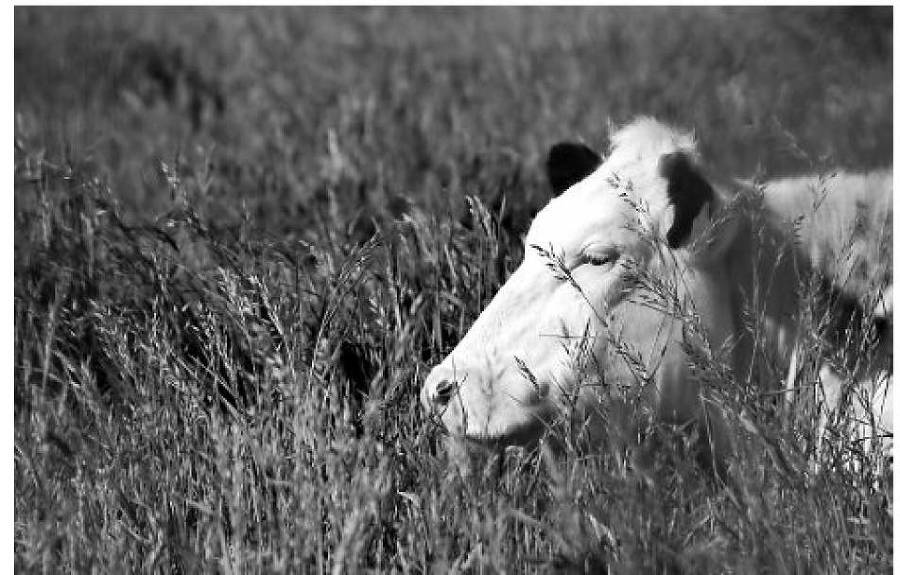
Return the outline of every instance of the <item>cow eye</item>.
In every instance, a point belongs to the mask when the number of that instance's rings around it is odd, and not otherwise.
[[[613,263],[619,259],[620,255],[618,251],[612,250],[608,250],[598,253],[584,253],[584,260],[588,263],[595,266],[601,266]]]

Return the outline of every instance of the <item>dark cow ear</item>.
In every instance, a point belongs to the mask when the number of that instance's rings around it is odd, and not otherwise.
[[[661,156],[659,163],[659,169],[660,175],[668,180],[668,193],[669,199],[674,209],[674,216],[671,227],[666,234],[667,242],[672,249],[682,247],[690,237],[695,220],[704,206],[714,200],[714,192],[712,187],[697,170],[688,155],[682,152],[675,152]]]
[[[561,142],[552,146],[546,163],[546,172],[551,185],[554,198],[594,171],[600,163],[600,158],[592,149],[582,144],[567,142]]]

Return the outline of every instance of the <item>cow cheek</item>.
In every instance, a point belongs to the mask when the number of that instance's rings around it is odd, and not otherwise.
[[[538,380],[551,382],[551,392],[556,395],[570,391],[581,382],[595,379],[602,375],[609,341],[604,327],[605,319],[599,315],[602,307],[595,305],[590,299],[591,294],[578,292],[566,285],[549,301],[537,333],[538,338],[531,347],[530,357],[533,365],[541,367]]]

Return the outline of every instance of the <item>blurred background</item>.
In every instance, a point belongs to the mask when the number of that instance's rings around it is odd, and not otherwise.
[[[172,201],[161,164],[178,169],[179,178],[201,178],[207,213],[222,224],[248,214],[278,233],[302,232],[304,218],[317,201],[326,199],[342,219],[401,193],[429,208],[444,210],[468,194],[491,200],[513,193],[525,203],[542,203],[548,196],[541,163],[548,146],[560,139],[581,139],[596,147],[604,147],[609,126],[646,113],[697,131],[707,162],[723,173],[777,175],[835,165],[861,169],[890,164],[892,152],[892,8],[402,8],[398,7],[222,9],[218,8],[16,8],[15,12],[15,98],[17,161],[36,152],[48,160],[85,166],[106,180],[125,207],[145,218],[161,213]]]

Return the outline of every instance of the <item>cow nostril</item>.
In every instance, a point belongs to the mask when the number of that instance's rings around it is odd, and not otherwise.
[[[456,387],[453,381],[445,379],[438,382],[434,390],[433,401],[435,405],[442,406],[447,405],[455,392]]]

